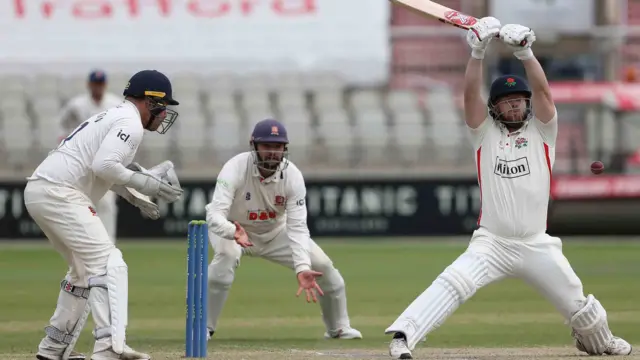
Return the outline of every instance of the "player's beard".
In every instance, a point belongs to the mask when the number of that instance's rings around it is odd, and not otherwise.
[[[526,123],[523,121],[517,122],[513,122],[503,121],[502,122],[510,131],[514,131],[519,129]]]
[[[516,130],[520,128],[524,125],[526,121],[525,116],[525,112],[520,109],[515,109],[507,111],[501,118],[502,118],[501,122],[510,130]]]
[[[493,105],[492,114],[495,120],[499,121],[507,127],[511,131],[519,129],[532,117],[530,99],[525,99],[524,103],[513,106],[510,100],[501,101]]]
[[[262,166],[267,170],[272,171],[278,170],[277,169],[280,164],[282,160],[282,158],[280,155],[276,155],[274,154],[262,160],[261,162]]]
[[[284,159],[286,151],[282,152],[278,152],[269,154],[269,156],[263,158],[259,153],[256,153],[258,160],[256,164],[263,174],[264,175],[271,175],[277,171],[278,171]]]

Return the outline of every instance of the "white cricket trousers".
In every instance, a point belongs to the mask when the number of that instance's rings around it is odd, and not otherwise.
[[[294,266],[290,242],[286,230],[282,230],[273,240],[266,242],[253,241],[254,246],[243,249],[233,240],[223,239],[216,236],[210,231],[209,238],[214,251],[214,256],[209,268],[208,328],[215,331],[217,323],[235,276],[235,270],[239,266],[242,255],[262,258],[289,268],[293,270]],[[328,333],[333,335],[342,329],[350,327],[350,323],[347,310],[347,303],[344,279],[334,266],[331,260],[315,242],[311,239],[310,252],[311,268],[324,274],[316,280],[326,295],[318,297],[322,313],[323,320]],[[297,286],[295,276],[292,280],[292,287]]]
[[[573,314],[582,308],[586,300],[583,291],[582,283],[563,254],[561,239],[543,233],[527,239],[506,239],[493,234],[481,227],[474,232],[467,250],[439,275],[436,279],[400,316],[386,331],[386,333],[402,332],[406,335],[409,348],[413,349],[418,341],[437,328],[463,303],[475,294],[478,289],[507,277],[514,277],[522,279],[552,303],[565,319],[570,320]]]
[[[95,206],[87,196],[78,190],[54,184],[44,180],[32,180],[27,183],[24,194],[25,205],[30,215],[44,233],[55,249],[62,255],[69,267],[67,280],[76,286],[88,287],[88,278],[105,274],[108,257],[115,246],[110,237],[103,223],[96,214]]]
[[[100,201],[96,204],[96,209],[99,217],[102,221],[107,231],[113,242],[117,241],[116,240],[117,230],[117,195],[112,191],[107,191],[107,192]]]

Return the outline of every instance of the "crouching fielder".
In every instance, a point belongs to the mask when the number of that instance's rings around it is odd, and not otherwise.
[[[93,333],[96,338],[91,360],[150,359],[148,355],[134,351],[124,342],[128,318],[128,269],[121,252],[115,245],[95,210],[95,204],[110,189],[141,209],[146,216],[157,219],[160,215],[157,206],[141,195],[161,198],[169,202],[175,201],[183,194],[169,161],[149,170],[138,168],[134,171],[124,166],[132,163],[145,129],[165,133],[177,117],[177,113],[167,109],[167,105],[179,105],[172,97],[171,83],[162,73],[147,70],[134,74],[124,92],[125,99],[121,104],[91,117],[80,125],[53,150],[28,179],[24,196],[26,208],[53,246],[68,263],[69,270],[61,285],[56,309],[45,331],[46,335],[39,344],[37,358],[41,360],[83,360],[85,355],[74,352],[73,348],[91,312],[95,326]]]
[[[231,286],[242,255],[260,257],[290,268],[295,271],[299,285],[298,294],[305,290],[308,303],[312,299],[316,302],[316,292],[320,295],[319,300],[326,329],[325,338],[362,339],[361,333],[350,326],[344,280],[322,249],[311,239],[306,223],[307,213],[305,203],[306,190],[303,177],[299,169],[286,158],[288,139],[284,125],[274,120],[268,119],[260,122],[255,126],[250,143],[253,151],[239,154],[228,161],[219,173],[212,201],[206,208],[211,243],[215,253],[209,269],[208,327],[210,339],[216,329],[217,323]]]
[[[592,355],[628,355],[632,349],[628,342],[612,335],[607,322],[607,314],[600,302],[592,295],[584,296],[581,282],[563,254],[561,240],[546,234],[546,220],[557,133],[557,115],[545,74],[530,48],[536,37],[532,30],[524,26],[510,24],[503,27],[496,18],[482,18],[467,34],[467,40],[473,51],[466,70],[464,99],[466,120],[475,151],[478,180],[481,190],[482,203],[478,229],[474,232],[467,250],[439,275],[435,280],[400,316],[385,332],[394,336],[389,349],[391,357],[398,359],[412,359],[411,351],[418,341],[441,325],[460,305],[473,296],[478,289],[507,277],[520,277],[550,301],[563,316],[571,329],[577,349]],[[521,60],[531,84],[531,90],[524,79],[516,76],[503,76],[493,82],[488,103],[481,99],[482,73],[482,61],[487,45],[497,34],[507,46],[514,50],[514,55]]]

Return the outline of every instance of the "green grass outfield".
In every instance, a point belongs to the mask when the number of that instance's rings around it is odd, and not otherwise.
[[[365,340],[347,342],[321,339],[324,330],[318,307],[294,296],[298,285],[291,271],[263,260],[245,257],[239,269],[213,343],[209,343],[209,359],[371,359],[386,358],[388,337],[382,332],[431,281],[465,249],[465,241],[416,241],[365,239],[360,241],[318,241],[345,277],[352,325],[362,331]],[[572,357],[578,353],[570,347],[569,331],[560,315],[538,295],[517,280],[509,280],[482,289],[419,347],[417,358],[550,359]],[[129,266],[129,317],[128,342],[133,347],[152,354],[154,359],[179,359],[183,353],[185,317],[186,242],[123,242],[119,245]],[[63,260],[45,242],[29,243],[12,242],[0,245],[0,359],[32,359],[46,324],[54,309],[60,281],[66,270]],[[599,241],[565,241],[565,253],[583,282],[587,293],[594,293],[606,308],[612,330],[634,344],[640,344],[640,242],[618,241],[603,238]],[[91,349],[93,324],[88,323],[77,348],[85,353]]]

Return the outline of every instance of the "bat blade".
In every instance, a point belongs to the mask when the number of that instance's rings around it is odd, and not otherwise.
[[[439,4],[430,0],[391,0],[392,2],[424,16],[430,16],[444,23],[464,29],[468,29],[477,22],[476,18],[462,13]]]

